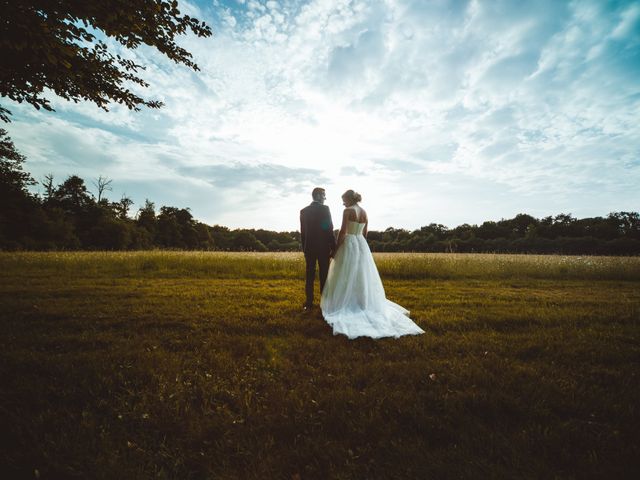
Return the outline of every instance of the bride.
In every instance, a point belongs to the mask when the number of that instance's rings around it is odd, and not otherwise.
[[[425,332],[408,318],[409,311],[397,304],[386,299],[384,289],[370,250],[366,241],[368,222],[367,213],[358,204],[361,200],[361,196],[352,190],[348,190],[341,196],[345,207],[341,228],[338,237],[335,256],[330,265],[327,279],[322,293],[320,305],[324,318],[333,328],[334,335],[343,334],[350,338],[364,336],[373,338],[394,337],[410,334],[420,334]]]

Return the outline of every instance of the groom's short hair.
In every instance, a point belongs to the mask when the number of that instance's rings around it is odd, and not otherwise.
[[[314,200],[322,194],[326,193],[324,188],[317,187],[313,189],[312,193],[312,197]]]

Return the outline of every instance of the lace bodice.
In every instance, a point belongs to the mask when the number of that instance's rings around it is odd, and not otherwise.
[[[352,221],[348,221],[347,227],[346,234],[357,235],[361,235],[363,232],[365,225],[365,223],[360,223]]]

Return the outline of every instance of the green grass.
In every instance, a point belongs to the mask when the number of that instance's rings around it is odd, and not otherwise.
[[[166,252],[98,253],[0,253],[0,471],[10,478],[68,478],[416,478],[635,478],[640,468],[639,374],[640,354],[640,258],[417,254],[376,255],[388,297],[411,310],[413,319],[427,332],[423,336],[376,340],[335,337],[317,312],[307,316],[299,311],[303,301],[303,260],[301,254],[239,254]]]

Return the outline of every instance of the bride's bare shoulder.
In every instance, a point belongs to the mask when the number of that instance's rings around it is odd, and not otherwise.
[[[343,212],[343,218],[345,218],[349,220],[356,220],[357,218],[357,216],[355,210],[351,208],[345,208]]]

